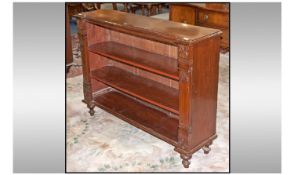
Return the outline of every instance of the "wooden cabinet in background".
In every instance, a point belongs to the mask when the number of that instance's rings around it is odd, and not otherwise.
[[[229,50],[229,3],[174,3],[170,4],[170,20],[172,21],[190,24],[193,25],[201,26],[219,29],[222,30],[223,33],[221,37],[221,47],[223,52],[225,52]]]
[[[184,6],[176,6],[176,9],[174,6],[170,6],[170,19],[173,21],[189,24],[194,25],[196,24],[196,12],[194,7]]]
[[[78,32],[80,41],[83,67],[83,83],[84,101],[90,110],[90,115],[94,115],[94,106],[100,107],[121,119],[161,139],[174,146],[176,151],[180,153],[184,167],[188,168],[192,154],[202,148],[205,154],[209,153],[212,142],[216,137],[216,118],[219,62],[220,40],[221,31],[220,30],[189,25],[116,11],[108,10],[98,10],[76,15],[78,19]]]

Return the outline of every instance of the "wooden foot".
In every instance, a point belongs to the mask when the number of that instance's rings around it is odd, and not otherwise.
[[[204,154],[208,154],[211,150],[211,148],[209,146],[213,143],[211,142],[210,142],[207,144],[202,148],[204,152]]]
[[[211,148],[209,146],[205,146],[202,148],[204,152],[204,154],[208,154],[210,152]]]
[[[190,162],[189,160],[191,159],[192,155],[182,154],[180,156],[182,159],[182,163],[185,168],[189,168]]]
[[[94,109],[95,105],[94,104],[90,104],[89,106],[88,104],[89,112],[90,116],[93,116],[95,113]]]

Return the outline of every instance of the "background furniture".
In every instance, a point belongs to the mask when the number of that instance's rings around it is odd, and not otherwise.
[[[128,7],[128,3],[112,3],[113,10],[118,10],[117,4],[118,6],[118,4],[122,4],[124,6],[123,11],[125,12],[129,12]],[[101,9],[101,5],[106,3],[94,3],[95,10],[100,9]]]
[[[65,20],[66,28],[66,37],[65,35],[66,39],[66,72],[68,72],[70,68],[72,61],[73,63],[72,50],[71,34],[70,29],[70,15],[72,12],[70,14],[69,7],[68,5],[65,6],[66,10],[66,22]]]
[[[71,35],[70,22],[73,16],[74,15],[83,12],[96,10],[101,8],[101,5],[106,3],[65,3],[66,13],[66,22],[65,20],[66,28],[66,37],[65,35],[66,41],[66,72],[68,72],[70,68],[73,64],[72,46]],[[117,5],[119,4],[123,4],[124,6],[123,12],[124,11],[128,12],[128,7],[127,9],[128,3],[111,3],[114,10],[116,10],[118,9]]]
[[[222,30],[223,33],[221,37],[221,44],[222,52],[227,52],[229,49],[229,3],[173,3],[171,4],[170,5],[170,20],[173,21],[194,25],[207,27],[214,28]]]
[[[70,67],[71,67],[73,63],[72,46],[72,42],[70,24],[71,19],[73,16],[73,15],[86,11],[83,6],[82,3],[65,3],[66,17],[65,23],[66,27],[66,44],[66,71],[68,74]]]
[[[141,9],[142,15],[151,16],[151,15],[155,15],[161,13],[162,7],[162,5],[165,3],[153,3],[139,2],[135,2],[137,3],[132,3],[130,8],[131,8],[132,13],[134,13],[137,11],[135,10]],[[147,13],[145,13],[145,10],[147,10]]]
[[[115,11],[98,10],[94,12],[75,15],[78,19],[78,30],[81,46],[83,66],[83,83],[84,101],[90,110],[90,115],[94,115],[94,107],[97,106],[109,112],[123,120],[175,146],[175,151],[180,153],[184,167],[188,168],[193,153],[202,148],[206,154],[210,151],[209,146],[216,137],[216,116],[220,39],[221,31],[216,29],[204,28],[167,21]]]
[[[80,13],[86,11],[83,6],[82,3],[65,3],[67,11],[66,12],[68,15],[70,19],[73,15],[74,15],[78,13]]]

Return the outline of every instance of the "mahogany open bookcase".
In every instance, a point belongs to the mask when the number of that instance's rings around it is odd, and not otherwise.
[[[194,26],[180,23],[162,20],[111,10],[97,10],[76,15],[78,23],[78,31],[82,56],[83,70],[83,83],[84,101],[90,110],[90,115],[94,115],[94,107],[96,106],[145,131],[161,139],[174,146],[176,151],[180,153],[184,167],[188,168],[193,153],[202,148],[206,154],[210,151],[209,146],[216,137],[216,118],[220,40],[221,30]]]

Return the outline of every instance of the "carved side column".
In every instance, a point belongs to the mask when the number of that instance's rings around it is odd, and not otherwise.
[[[86,106],[90,109],[89,112],[92,117],[93,116],[95,111],[94,110],[95,105],[93,100],[92,89],[91,83],[90,72],[89,58],[87,48],[88,47],[87,34],[86,23],[84,19],[79,19],[77,23],[78,25],[78,32],[80,44],[81,55],[82,59],[83,71],[83,86],[84,98],[84,102],[88,105]]]
[[[179,111],[180,115],[178,135],[179,141],[179,145],[174,149],[177,151],[181,154],[182,162],[185,168],[188,168],[190,163],[189,160],[191,159],[192,155],[186,151],[184,150],[188,150],[189,138],[190,133],[192,128],[191,127],[191,119],[190,114],[191,110],[191,98],[192,86],[191,82],[192,78],[192,70],[193,62],[192,47],[188,45],[179,45],[178,48],[178,52],[179,74],[180,78],[179,83],[179,100],[180,98],[179,107]]]

